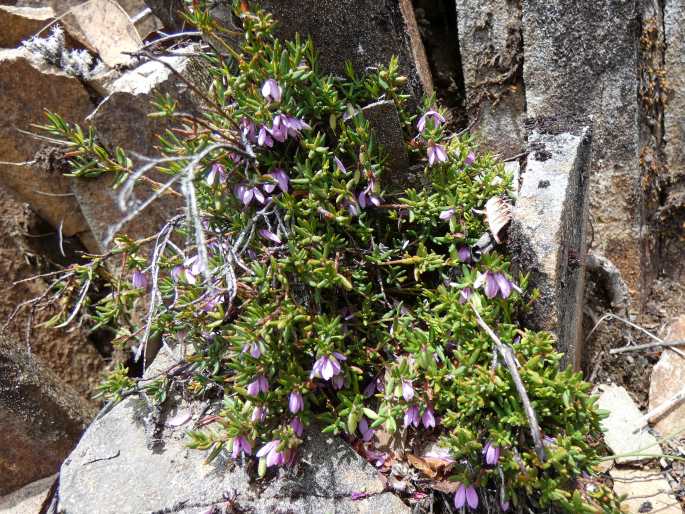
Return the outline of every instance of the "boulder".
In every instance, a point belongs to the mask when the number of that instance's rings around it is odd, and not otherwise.
[[[3,115],[0,121],[0,175],[0,182],[12,191],[19,199],[32,205],[39,215],[54,227],[60,227],[64,235],[69,236],[88,231],[88,227],[71,192],[69,181],[59,170],[52,170],[44,163],[54,160],[50,150],[41,150],[44,143],[21,131],[40,132],[32,125],[46,123],[45,110],[56,112],[70,121],[82,124],[86,116],[92,109],[92,104],[88,93],[79,80],[69,76],[57,68],[39,63],[24,49],[11,50],[0,50],[0,101],[3,106]],[[26,163],[32,160],[41,149],[37,164],[18,165],[12,163]]]
[[[411,0],[392,0],[381,2],[374,0],[261,0],[258,5],[273,14],[278,23],[277,35],[286,39],[294,39],[296,33],[306,36],[311,36],[319,54],[319,62],[323,71],[344,76],[346,61],[350,61],[355,69],[359,71],[388,64],[393,55],[399,58],[401,72],[409,79],[408,89],[416,103],[420,101],[423,94],[429,94],[434,90],[430,70],[416,21]]]
[[[615,468],[609,472],[614,483],[614,491],[617,496],[627,495],[621,505],[622,512],[629,514],[640,514],[652,512],[662,514],[682,514],[683,510],[666,479],[658,469],[647,469],[643,470]]]
[[[640,2],[633,0],[599,0],[591,2],[579,2],[575,0],[522,0],[523,15],[522,19],[524,48],[523,72],[527,113],[530,118],[549,117],[562,123],[592,116],[593,136],[593,156],[590,204],[593,217],[594,247],[617,265],[632,291],[639,291],[643,275],[650,268],[642,265],[641,231],[642,215],[639,206],[643,196],[640,181],[641,124],[637,74],[640,64]]]
[[[0,494],[7,494],[33,481],[54,474],[64,459],[73,448],[94,413],[91,407],[83,402],[71,389],[63,385],[55,374],[42,366],[21,346],[2,338],[0,342]]]
[[[54,16],[53,10],[48,7],[21,7],[0,5],[0,48],[13,48],[19,46],[23,40],[26,40],[45,27]]]
[[[31,483],[14,492],[0,498],[0,514],[36,514],[40,512],[43,505],[48,499],[53,485],[57,478],[57,474]]]
[[[671,400],[685,385],[685,358],[674,351],[665,348],[659,360],[652,370],[649,394],[649,407],[650,411]],[[685,429],[685,402],[680,402],[656,420],[654,427],[664,438],[680,433],[680,438],[685,437],[682,433]],[[663,339],[666,341],[685,341],[685,316],[681,316],[670,328],[668,336]],[[685,346],[680,346],[681,351]]]
[[[525,92],[522,79],[523,51],[521,32],[521,3],[507,0],[456,0],[460,52],[469,121],[474,124],[474,131],[478,133],[483,147],[507,157],[521,153],[525,149],[526,131],[524,124],[525,114]]]
[[[530,286],[540,289],[541,295],[526,318],[526,324],[534,329],[550,331],[558,336],[558,350],[565,355],[562,365],[570,364],[579,369],[582,352],[582,303],[584,288],[588,184],[592,150],[591,131],[587,126],[565,131],[540,122],[531,132],[528,139],[529,155],[513,214],[509,243],[514,266],[530,275]]]
[[[644,424],[642,414],[633,400],[623,387],[604,384],[596,387],[595,393],[600,395],[596,406],[602,410],[608,411],[609,416],[601,421],[605,442],[615,455],[632,454],[629,456],[617,457],[616,462],[621,463],[637,462],[651,459],[663,455],[661,448],[656,439]]]
[[[411,511],[398,497],[384,491],[385,486],[376,470],[341,440],[313,429],[306,433],[298,462],[292,469],[268,473],[265,479],[256,481],[254,467],[232,461],[222,454],[210,464],[205,463],[206,452],[186,448],[185,432],[195,427],[199,418],[218,407],[196,402],[188,403],[177,397],[168,399],[163,412],[151,421],[149,405],[138,397],[128,397],[91,425],[61,469],[57,511],[61,514],[121,514],[147,512],[172,512],[201,514],[230,503],[235,510],[266,514],[277,512],[307,513],[315,512],[407,514]],[[174,361],[164,349],[146,373],[151,376],[169,367]],[[353,493],[360,493],[365,497],[356,501],[352,499]],[[184,423],[168,422],[180,417]]]
[[[183,82],[162,63],[155,61],[150,61],[124,74],[108,86],[109,94],[87,118],[95,129],[100,142],[112,152],[119,146],[129,153],[136,165],[142,162],[135,154],[152,157],[158,156],[157,144],[159,134],[169,127],[169,121],[147,116],[154,110],[152,103],[160,95],[168,93],[178,101],[180,110],[191,112],[195,109]],[[111,242],[110,229],[128,213],[123,213],[119,207],[117,198],[118,192],[112,189],[114,177],[103,176],[96,178],[74,178],[70,183],[85,218],[101,250],[105,250]],[[121,228],[120,232],[135,238],[147,237],[158,231],[176,212],[182,203],[178,197],[165,195]],[[186,73],[189,62],[188,57],[165,57],[167,63],[180,73]],[[152,193],[151,187],[142,185],[136,188],[136,196],[142,200]],[[151,178],[161,181],[165,180],[164,176],[152,174]]]

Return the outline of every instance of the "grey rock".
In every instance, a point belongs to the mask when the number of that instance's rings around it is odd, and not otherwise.
[[[663,514],[682,514],[683,510],[668,481],[660,469],[627,469],[615,468],[609,471],[614,485],[614,491],[617,496],[627,496],[621,503],[621,512],[628,514],[641,514],[647,512]],[[647,504],[648,509],[644,508]]]
[[[459,42],[468,114],[483,147],[507,157],[520,153],[525,147],[526,131],[524,124],[525,114],[525,93],[522,79],[523,51],[521,33],[521,11],[520,2],[508,0],[456,0]]]
[[[388,64],[392,56],[398,56],[401,71],[409,80],[408,89],[417,103],[423,94],[432,92],[433,88],[430,70],[418,29],[411,0],[260,0],[259,5],[273,14],[278,22],[277,35],[292,40],[296,33],[312,37],[319,54],[321,67],[324,71],[344,76],[345,62],[349,60],[357,71]]]
[[[221,455],[211,464],[204,463],[206,453],[186,447],[185,431],[193,427],[205,409],[206,404],[188,403],[172,397],[169,401],[168,410],[159,419],[161,427],[157,435],[158,442],[154,449],[149,449],[149,412],[146,402],[130,396],[91,425],[76,448],[62,466],[60,477],[58,512],[62,514],[115,514],[163,512],[203,513],[213,506],[221,506],[230,498],[237,508],[259,514],[270,514],[274,512],[317,513],[327,512],[346,513],[407,514],[411,511],[396,496],[384,492],[385,486],[376,470],[337,437],[322,434],[314,429],[307,431],[298,462],[291,470],[270,471],[264,480],[256,480],[254,467],[234,462]],[[174,360],[164,349],[148,371],[148,375],[170,367]],[[191,420],[179,427],[170,427],[163,422],[180,411],[191,413]],[[356,501],[351,499],[352,493],[366,493],[369,497]]]
[[[586,126],[568,132],[558,131],[539,132],[540,127],[529,134],[529,156],[514,210],[509,242],[514,264],[526,272],[530,272],[530,285],[540,289],[541,297],[534,304],[525,322],[533,328],[550,331],[558,336],[558,350],[566,356],[561,364],[572,364],[577,370],[580,365],[582,336],[580,328],[584,287],[588,185],[592,149],[591,130]]]
[[[0,495],[5,495],[27,484],[55,473],[63,460],[73,448],[94,412],[74,391],[63,385],[55,374],[43,367],[22,347],[0,337]]]
[[[637,73],[640,63],[640,10],[642,3],[637,0],[600,0],[589,2],[579,2],[575,0],[522,0],[524,59],[523,71],[526,93],[527,115],[532,118],[546,117],[562,122],[583,122],[592,115],[594,149],[590,206],[593,218],[595,248],[617,265],[631,289],[636,290],[641,280],[640,211],[637,205],[642,197],[639,162],[641,125]]]
[[[666,45],[664,57],[668,81],[671,91],[665,110],[664,125],[667,141],[665,149],[671,173],[677,176],[685,175],[685,23],[685,0],[669,0],[664,7],[664,22]]]
[[[631,456],[618,457],[615,462],[622,463],[649,460],[655,455],[659,456],[663,454],[656,438],[649,431],[642,421],[642,414],[635,403],[623,387],[603,384],[598,386],[594,392],[600,395],[597,403],[598,409],[609,411],[609,416],[601,421],[602,429],[606,443],[615,455],[631,454]]]
[[[0,498],[0,514],[35,514],[39,513],[44,503],[48,498],[49,494],[58,475],[53,475],[31,483],[14,492]]]

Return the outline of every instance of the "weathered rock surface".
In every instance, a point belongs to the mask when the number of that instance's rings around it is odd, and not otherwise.
[[[51,66],[36,63],[26,50],[0,50],[0,101],[3,106],[3,115],[0,121],[0,160],[11,163],[21,163],[33,160],[42,143],[19,130],[37,132],[32,125],[46,123],[45,110],[56,112],[68,120],[82,124],[92,107],[88,93],[78,80]],[[33,206],[40,216],[56,228],[61,226],[64,234],[69,236],[89,230],[74,197],[68,196],[71,192],[68,179],[57,172],[47,172],[39,166],[20,166],[0,163],[0,182],[5,185],[22,200]]]
[[[640,514],[652,512],[662,514],[682,514],[683,511],[668,482],[659,470],[651,469],[646,470],[626,469],[615,468],[609,472],[614,482],[614,490],[617,495],[627,495],[626,499],[621,503],[622,510],[627,514]]]
[[[31,483],[12,493],[5,496],[0,497],[0,514],[38,514],[47,498],[58,475],[54,475]]]
[[[526,323],[532,327],[557,334],[559,351],[565,354],[564,364],[572,364],[576,369],[580,366],[582,334],[580,329],[585,267],[588,183],[592,149],[590,127],[582,127],[570,132],[552,131],[547,127],[550,133],[543,133],[534,128],[528,139],[530,153],[514,210],[509,242],[515,265],[531,273],[531,285],[540,289],[541,297],[534,305]]]
[[[649,394],[649,407],[650,411],[671,400],[685,385],[685,359],[673,350],[665,349],[658,362],[652,370]],[[685,430],[685,403],[681,402],[667,412],[656,421],[654,427],[662,436],[667,437]],[[666,341],[685,341],[685,316],[681,316],[670,328]],[[685,347],[679,347],[682,351]],[[681,434],[681,438],[685,436]]]
[[[206,404],[181,402],[176,398],[169,400],[168,412],[160,418],[161,428],[154,451],[148,448],[151,436],[146,430],[147,404],[139,398],[129,397],[91,425],[62,467],[60,477],[58,512],[62,514],[119,514],[149,512],[180,512],[188,514],[202,514],[212,507],[220,507],[230,498],[239,509],[260,514],[270,514],[274,512],[315,513],[326,512],[349,513],[404,514],[411,511],[396,496],[384,492],[385,486],[376,470],[341,440],[312,430],[305,434],[306,442],[301,451],[299,462],[291,472],[281,471],[276,478],[269,474],[264,481],[256,481],[246,467],[220,456],[211,464],[204,463],[206,453],[186,448],[185,432],[191,429],[205,410]],[[147,373],[153,374],[174,362],[164,349]],[[184,425],[173,427],[164,422],[179,412],[190,413],[191,417]],[[351,499],[352,493],[366,493],[369,497],[356,501]]]
[[[0,5],[0,48],[13,48],[17,46],[24,40],[29,38],[46,26],[50,19],[54,17],[54,13],[52,9],[48,7],[39,8],[10,6]]]
[[[42,366],[22,348],[0,337],[0,494],[6,494],[36,480],[55,473],[63,460],[70,452],[86,426],[93,413],[92,408],[84,403],[70,388],[62,385],[58,377]]]
[[[664,22],[666,45],[664,57],[668,82],[671,92],[665,110],[664,125],[667,141],[665,148],[670,171],[674,175],[685,175],[685,35],[685,0],[669,0],[664,7]]]
[[[601,421],[606,443],[615,455],[630,454],[638,454],[632,456],[618,457],[615,462],[622,463],[653,459],[654,455],[661,456],[663,452],[656,439],[644,425],[642,414],[635,403],[623,387],[603,384],[597,387],[595,391],[599,393],[599,399],[597,403],[598,408],[609,412],[609,416]],[[643,458],[639,454],[648,455]]]
[[[168,126],[168,121],[147,117],[154,109],[152,103],[160,95],[168,93],[178,100],[181,110],[189,111],[194,109],[184,85],[169,69],[159,62],[148,62],[121,76],[109,86],[110,93],[89,117],[98,135],[99,140],[111,151],[122,146],[138,165],[142,162],[132,154],[155,157],[160,153],[156,149],[158,137]],[[101,249],[108,247],[109,228],[129,214],[121,212],[117,199],[118,192],[112,189],[114,178],[108,175],[92,179],[72,179],[71,185],[84,216]],[[176,213],[176,209],[183,204],[178,199],[167,195],[150,205],[145,211],[125,225],[120,231],[134,238],[151,236]],[[184,57],[167,58],[168,63],[180,73],[184,73],[189,60]],[[141,185],[136,190],[137,197],[142,200],[152,193],[151,188]],[[153,179],[164,180],[163,176],[152,175]]]
[[[392,56],[399,56],[401,73],[409,78],[408,88],[417,102],[424,93],[430,93],[433,89],[430,70],[418,29],[411,0],[388,0],[381,2],[374,0],[262,0],[259,4],[280,22],[276,34],[287,39],[293,39],[296,33],[311,36],[319,53],[321,68],[325,71],[344,76],[346,61],[350,60],[354,68],[359,71],[388,64]]]
[[[479,134],[483,147],[508,157],[522,152],[526,146],[525,111],[525,94],[522,78],[523,51],[521,35],[521,8],[519,2],[508,0],[456,0],[459,40],[468,114],[471,122],[477,121],[474,130]]]
[[[527,113],[530,118],[546,117],[562,120],[578,120],[593,116],[593,156],[591,198],[595,248],[618,266],[631,289],[637,292],[642,274],[640,236],[641,215],[639,205],[642,196],[640,186],[640,121],[637,72],[639,64],[640,17],[638,0],[600,0],[592,2],[578,2],[574,0],[523,0],[523,7],[524,75]]]

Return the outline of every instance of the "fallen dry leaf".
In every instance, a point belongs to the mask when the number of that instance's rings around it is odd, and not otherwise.
[[[412,454],[407,454],[406,456],[409,463],[415,468],[422,472],[426,476],[432,479],[436,477],[438,473],[436,469],[435,469],[425,460]]]
[[[500,238],[500,233],[509,222],[511,219],[511,205],[503,199],[499,197],[494,197],[487,200],[485,207],[487,222],[493,237],[498,244],[502,242]]]

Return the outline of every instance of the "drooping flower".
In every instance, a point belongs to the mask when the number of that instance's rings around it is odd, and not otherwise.
[[[248,384],[247,391],[250,396],[257,396],[261,392],[265,393],[269,391],[269,387],[268,380],[262,375],[258,375],[252,383]]]
[[[289,396],[289,409],[291,413],[295,414],[301,411],[304,407],[304,403],[302,394],[298,391],[292,391]]]
[[[283,122],[287,130],[288,136],[292,138],[296,138],[300,136],[300,131],[311,128],[307,123],[302,120],[288,115],[284,115]]]
[[[250,187],[244,184],[238,184],[234,189],[234,194],[241,202],[245,207],[249,206],[253,199],[256,199],[259,203],[264,204],[266,199],[262,191],[257,187]]]
[[[336,156],[335,158],[334,156],[334,161],[338,170],[339,170],[343,173],[346,174],[348,173],[346,168],[340,159]]]
[[[492,444],[489,440],[483,448],[483,453],[486,464],[492,466],[496,465],[498,463],[501,451],[501,448]]]
[[[428,145],[427,154],[430,166],[432,166],[437,162],[447,162],[448,158],[447,153],[444,146],[431,141]]]
[[[470,166],[475,162],[476,158],[475,154],[473,152],[469,152],[465,159],[464,164],[466,166]]]
[[[277,244],[281,244],[282,242],[279,236],[266,229],[261,229],[260,228],[259,233],[262,237],[271,241]]]
[[[421,418],[422,423],[425,428],[434,428],[436,424],[434,413],[431,407],[427,406]]]
[[[333,352],[333,354],[321,356],[314,364],[309,378],[321,378],[325,380],[330,380],[333,376],[337,375],[341,372],[340,361],[344,361],[348,359],[343,355],[337,352]]]
[[[338,375],[333,376],[331,380],[332,387],[336,390],[340,390],[344,387],[345,383],[345,379],[343,375],[342,374],[338,374]]]
[[[278,186],[282,192],[289,192],[289,183],[290,179],[286,172],[282,169],[276,167],[269,175],[277,182]]]
[[[402,393],[404,400],[408,402],[411,401],[414,397],[414,390],[411,381],[406,380],[402,380]]]
[[[499,272],[495,274],[495,279],[497,283],[499,290],[500,296],[504,299],[508,298],[512,291],[512,284],[506,277],[503,273]]]
[[[376,391],[376,387],[377,379],[373,378],[369,384],[364,388],[363,393],[364,397],[368,398],[374,395]]]
[[[294,417],[291,421],[290,424],[295,434],[300,438],[303,434],[304,430],[304,426],[298,417]]]
[[[417,123],[417,130],[421,133],[425,130],[427,121],[432,121],[434,127],[438,127],[445,122],[445,118],[438,112],[432,109],[422,115],[419,119]]]
[[[467,246],[461,246],[458,250],[458,254],[460,261],[467,264],[472,262],[472,255],[471,248]]]
[[[265,420],[266,416],[266,409],[262,406],[257,406],[253,411],[251,418],[252,422],[262,422]]]
[[[148,279],[146,274],[138,270],[135,270],[132,275],[132,286],[136,289],[146,289],[148,285]]]
[[[504,512],[506,512],[509,510],[510,506],[510,502],[507,500],[502,500],[500,503],[501,510]]]
[[[286,460],[285,452],[279,452],[278,448],[282,442],[278,438],[264,445],[257,453],[256,456],[259,458],[266,457],[266,463],[267,467],[284,464]]]
[[[254,122],[246,118],[242,118],[240,125],[242,134],[247,140],[249,142],[253,144],[257,141],[256,135],[256,131],[255,127]]]
[[[270,132],[265,126],[261,126],[258,134],[257,143],[260,146],[265,146],[270,148],[273,147],[273,140]]]
[[[459,509],[463,507],[467,504],[470,508],[475,510],[478,506],[478,496],[475,487],[472,485],[468,485],[460,484],[459,488],[458,488],[454,498],[454,504],[455,508]]]
[[[281,101],[282,93],[282,88],[276,80],[272,79],[267,79],[264,83],[261,90],[263,97],[268,100],[266,101],[278,103]]]
[[[369,427],[368,423],[366,419],[367,418],[363,418],[359,421],[358,428],[364,442],[369,442],[373,438],[375,431]]]
[[[207,175],[206,180],[207,184],[211,186],[218,184],[225,184],[227,180],[227,175],[225,167],[219,163],[214,163],[211,168]]]
[[[439,218],[442,220],[447,221],[453,218],[455,214],[456,210],[454,208],[450,208],[446,210],[445,210],[440,213]]]
[[[415,405],[411,405],[406,411],[404,417],[404,426],[405,428],[411,425],[415,427],[419,427],[419,408]]]
[[[252,446],[250,442],[245,437],[241,435],[236,437],[233,439],[232,458],[237,459],[241,453],[248,455],[252,455]]]
[[[472,293],[472,289],[468,287],[463,289],[460,292],[459,303],[463,305],[467,302],[470,297]]]
[[[249,353],[253,358],[258,359],[261,355],[262,354],[260,346],[258,343],[253,343],[249,344],[243,345],[242,352],[243,353],[249,352]]]
[[[367,205],[372,204],[377,207],[381,205],[381,198],[371,193],[367,188],[358,195],[358,202],[360,206],[364,209]]]

